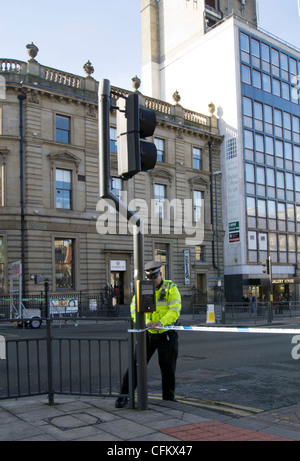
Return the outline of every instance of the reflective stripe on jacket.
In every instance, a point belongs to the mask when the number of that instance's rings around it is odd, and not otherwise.
[[[145,313],[145,323],[151,322],[156,323],[154,322],[160,321],[162,325],[170,326],[175,324],[180,315],[181,309],[181,296],[179,291],[176,285],[171,281],[165,281],[162,282],[161,286],[156,291],[156,311],[152,313]],[[130,306],[130,310],[134,323],[136,320],[136,308],[135,297],[134,295]],[[168,330],[159,330],[158,332],[154,330],[149,330],[149,332],[154,334],[158,333],[162,333]]]

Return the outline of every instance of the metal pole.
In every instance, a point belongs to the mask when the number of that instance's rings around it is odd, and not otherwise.
[[[21,219],[21,249],[22,275],[22,295],[24,299],[26,296],[26,291],[25,256],[25,217],[24,194],[24,148],[23,119],[23,103],[27,97],[22,94],[18,94],[20,113],[19,117],[20,119],[20,127],[19,125],[20,133],[20,197]]]
[[[47,354],[48,376],[48,401],[49,405],[53,405],[54,403],[53,381],[53,372],[52,351],[52,345],[51,326],[51,322],[50,318],[46,319],[47,341]]]
[[[143,222],[141,218],[127,207],[118,197],[114,196],[111,192],[110,159],[110,127],[109,123],[110,109],[110,80],[102,79],[99,85],[99,160],[100,198],[112,200],[115,203],[117,211],[133,223],[134,235],[134,273],[135,283],[139,280],[143,280],[144,262],[144,247]],[[147,385],[147,364],[146,337],[146,333],[139,333],[136,340],[137,362],[138,409],[141,410],[147,410],[148,406]],[[145,329],[145,318],[144,314],[136,312],[136,321],[138,329]]]
[[[147,410],[148,406],[147,381],[147,355],[146,332],[137,333],[136,345],[137,351],[137,370],[138,410]],[[144,264],[144,243],[143,224],[141,220],[134,227],[134,257],[135,279],[135,292],[137,295],[137,280],[143,280]],[[136,311],[136,327],[141,330],[145,329],[145,314]]]

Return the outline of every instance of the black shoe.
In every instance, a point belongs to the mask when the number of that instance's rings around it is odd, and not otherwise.
[[[163,400],[167,401],[171,401],[176,402],[178,401],[174,398],[176,397],[172,397],[170,398],[163,398]]]
[[[128,402],[128,398],[124,397],[120,397],[116,400],[115,405],[115,407],[118,408],[122,408],[126,407]]]

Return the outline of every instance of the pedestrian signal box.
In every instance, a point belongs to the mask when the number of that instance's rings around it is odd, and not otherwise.
[[[142,313],[156,312],[156,289],[154,280],[137,280],[137,312]]]

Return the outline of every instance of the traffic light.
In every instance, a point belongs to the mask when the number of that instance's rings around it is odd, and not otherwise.
[[[271,273],[271,259],[270,257],[268,258],[264,261],[262,263],[263,269],[263,273],[266,274],[270,275]]]
[[[119,109],[117,112],[117,140],[118,162],[118,176],[126,180],[129,179],[139,172],[151,170],[155,167],[157,156],[157,150],[155,144],[147,141],[143,139],[153,135],[156,125],[156,117],[155,112],[150,110],[139,107],[139,95],[136,93],[132,93],[126,99],[120,98],[119,103]]]

